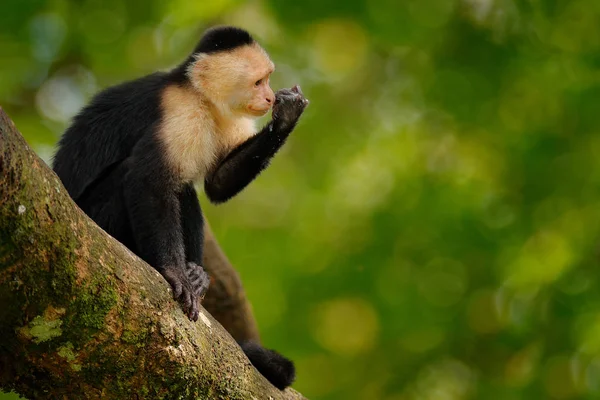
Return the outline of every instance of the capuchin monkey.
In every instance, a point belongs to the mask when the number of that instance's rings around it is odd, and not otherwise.
[[[268,83],[275,66],[265,51],[245,30],[233,27],[216,27],[205,32],[192,54],[181,64],[168,72],[159,72],[103,90],[78,114],[60,140],[53,162],[53,168],[76,203],[103,229],[160,272],[169,284],[187,316],[196,322],[199,312],[199,300],[208,288],[209,278],[201,265],[203,249],[203,218],[194,183],[203,181],[205,193],[212,203],[222,203],[239,193],[265,168],[295,127],[308,102],[298,86],[273,93]],[[252,363],[272,384],[281,389],[291,384],[295,373],[293,363],[277,353],[254,343],[240,343]],[[255,127],[256,120],[272,109],[272,119],[258,133]]]

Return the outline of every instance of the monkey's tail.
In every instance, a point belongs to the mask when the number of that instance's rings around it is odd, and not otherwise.
[[[275,351],[262,347],[260,344],[250,341],[239,343],[244,352],[256,369],[272,384],[279,389],[282,390],[291,385],[295,378],[295,367],[292,361],[291,361]]]

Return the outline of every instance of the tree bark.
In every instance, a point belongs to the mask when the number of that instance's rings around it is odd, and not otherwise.
[[[273,387],[253,367],[230,335],[206,310],[202,308],[199,322],[193,323],[185,317],[163,278],[156,271],[103,231],[76,206],[56,176],[29,147],[0,107],[0,389],[15,391],[31,399],[159,399],[303,399],[294,389],[280,391]],[[210,298],[211,307],[239,338],[258,338],[256,327],[236,274],[209,231],[206,265],[210,272],[220,271]]]

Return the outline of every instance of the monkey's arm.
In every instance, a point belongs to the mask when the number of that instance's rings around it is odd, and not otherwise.
[[[270,160],[282,145],[291,131],[275,130],[272,120],[263,130],[234,149],[218,166],[213,173],[206,176],[204,188],[208,198],[214,203],[221,203],[230,199],[242,190],[264,169],[268,166]]]
[[[296,125],[298,120],[308,103],[301,92],[299,87],[295,86],[294,88],[281,90],[276,93],[276,100],[273,110],[273,119],[257,134],[234,149],[205,179],[205,191],[209,199],[214,203],[225,202],[245,188],[261,171],[267,167],[271,159],[283,144]]]
[[[198,320],[198,298],[206,288],[206,275],[200,276],[199,272],[186,263],[183,227],[181,223],[180,199],[173,179],[164,163],[155,142],[149,137],[145,137],[136,147],[133,154],[128,160],[129,170],[125,177],[123,193],[135,242],[141,257],[160,272],[171,286],[175,298],[181,301],[185,312],[191,320]]]

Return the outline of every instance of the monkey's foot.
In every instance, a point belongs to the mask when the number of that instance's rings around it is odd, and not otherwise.
[[[188,262],[186,270],[187,275],[191,284],[194,289],[194,292],[198,297],[203,298],[205,293],[208,289],[210,282],[210,278],[206,271],[205,271],[203,267],[198,265],[193,262]]]
[[[209,282],[209,278],[203,268],[193,263],[187,263],[184,269],[177,266],[163,268],[161,272],[164,277],[170,285],[173,291],[174,298],[179,301],[185,314],[193,321],[197,321],[199,314],[199,302],[200,298],[207,290]]]

